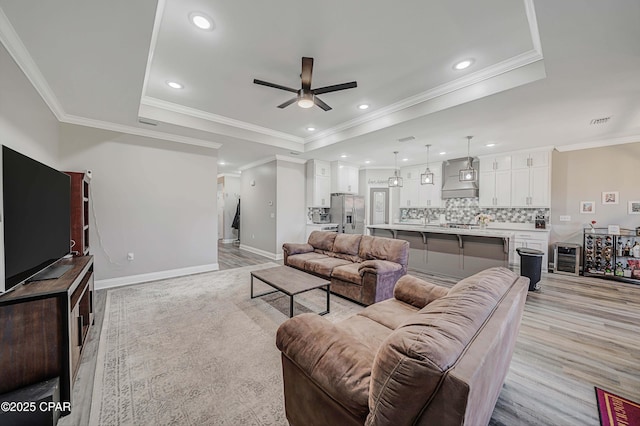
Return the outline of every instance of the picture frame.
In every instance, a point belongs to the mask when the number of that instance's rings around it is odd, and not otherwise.
[[[617,191],[605,191],[603,192],[602,193],[602,204],[605,205],[609,205],[618,204],[619,202],[619,192]]]
[[[595,214],[595,201],[581,201],[580,204],[580,214]]]
[[[633,214],[640,215],[640,201],[629,201],[628,204],[628,214]]]

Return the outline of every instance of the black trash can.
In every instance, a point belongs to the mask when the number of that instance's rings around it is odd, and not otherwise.
[[[530,291],[538,290],[540,288],[539,283],[541,275],[542,262],[543,252],[539,250],[524,248],[517,248],[516,251],[521,256],[520,269],[520,274],[530,279],[529,290]]]

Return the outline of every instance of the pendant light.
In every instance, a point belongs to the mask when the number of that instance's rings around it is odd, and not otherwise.
[[[395,161],[394,176],[389,178],[388,181],[388,186],[391,187],[403,187],[403,180],[400,176],[398,172],[397,165],[397,157],[398,151],[394,151],[395,159]]]
[[[473,136],[467,136],[468,145],[467,168],[459,170],[459,181],[464,182],[473,182],[477,181],[477,171],[472,167],[472,163],[469,152],[470,152],[470,141]]]
[[[429,166],[429,151],[431,144],[426,144],[428,145],[425,145],[427,149],[427,166],[425,172],[426,173],[421,174],[421,185],[434,185],[434,174],[430,171]]]

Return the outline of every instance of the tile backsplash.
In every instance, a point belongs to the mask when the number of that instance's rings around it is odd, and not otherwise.
[[[324,214],[328,214],[330,212],[330,208],[324,208],[308,207],[307,210],[307,222],[312,222],[314,213]]]
[[[411,219],[423,219],[425,211],[430,222],[438,221],[441,214],[444,214],[447,222],[452,223],[475,223],[475,216],[480,213],[491,214],[496,222],[529,223],[535,223],[536,216],[543,215],[548,223],[549,217],[550,209],[546,208],[479,208],[478,198],[453,198],[444,200],[444,207],[434,208],[400,208],[400,221]]]

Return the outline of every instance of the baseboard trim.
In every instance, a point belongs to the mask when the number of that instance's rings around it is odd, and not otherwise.
[[[233,243],[237,241],[237,239],[233,238],[231,239],[223,239],[220,241],[224,244],[228,244]]]
[[[240,243],[239,249],[247,251],[256,254],[266,257],[272,260],[282,260],[283,258],[283,254],[281,253],[274,253],[268,252],[264,250],[241,244]]]
[[[96,290],[105,289],[135,284],[164,279],[172,278],[200,273],[215,271],[219,270],[219,266],[218,262],[213,264],[201,265],[197,266],[177,269],[161,271],[143,274],[133,275],[108,279],[96,280],[94,284]]]

